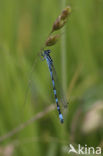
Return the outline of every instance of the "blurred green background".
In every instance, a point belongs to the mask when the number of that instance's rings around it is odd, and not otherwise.
[[[70,144],[77,146],[78,144],[96,147],[98,146],[103,148],[103,73],[103,0],[70,0],[66,1],[60,0],[21,0],[5,0],[0,2],[0,137],[4,135],[16,127],[25,122],[33,116],[47,107],[52,104],[52,87],[48,86],[51,82],[49,72],[46,63],[37,63],[37,67],[34,68],[32,75],[33,82],[30,87],[28,97],[26,92],[28,84],[28,80],[31,76],[30,71],[31,71],[33,62],[36,58],[37,54],[47,37],[55,20],[58,16],[65,5],[70,5],[72,9],[72,13],[64,30],[65,34],[56,45],[51,48],[52,52],[52,55],[57,72],[67,96],[69,103],[68,110],[66,115],[64,125],[60,124],[56,110],[53,110],[47,114],[42,118],[37,120],[13,136],[3,140],[0,144],[0,156],[27,156],[31,155],[46,156],[69,155],[67,151],[63,150],[64,147]],[[24,102],[26,96],[26,102]]]

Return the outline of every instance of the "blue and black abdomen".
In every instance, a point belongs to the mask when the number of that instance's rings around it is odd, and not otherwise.
[[[53,62],[49,54],[50,52],[51,51],[47,50],[43,52],[45,53],[44,54],[46,58],[46,59],[49,69],[52,81],[53,86],[53,90],[54,94],[57,107],[57,108],[59,115],[60,122],[63,123],[64,121],[63,116],[62,116],[59,104],[56,91],[54,78],[53,75],[52,66]]]

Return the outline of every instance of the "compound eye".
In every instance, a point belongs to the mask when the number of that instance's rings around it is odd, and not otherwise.
[[[48,53],[52,52],[50,51],[52,50],[47,50]]]

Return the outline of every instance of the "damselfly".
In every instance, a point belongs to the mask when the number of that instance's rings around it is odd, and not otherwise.
[[[56,86],[55,88],[55,83],[56,83],[54,79],[56,73],[55,70],[53,63],[53,61],[50,55],[50,52],[52,51],[48,50],[44,50],[42,54],[43,58],[46,59],[50,73],[50,74],[52,81],[54,95],[57,107],[57,108],[59,115],[60,122],[63,123],[64,121],[63,116],[61,112],[58,98],[57,93]],[[63,99],[63,97],[62,95],[60,100],[62,100],[64,107],[67,107],[67,103],[66,100]]]

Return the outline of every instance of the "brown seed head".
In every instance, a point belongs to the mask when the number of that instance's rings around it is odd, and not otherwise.
[[[67,20],[68,19],[63,19],[62,21],[61,16],[59,16],[53,25],[52,32],[56,31],[57,30],[58,30],[63,27]]]
[[[56,44],[56,43],[60,37],[60,35],[56,34],[58,35],[53,35],[49,37],[48,38],[45,44],[47,46],[51,46],[55,44]]]
[[[71,9],[69,5],[68,7],[67,7],[63,10],[61,14],[61,18],[62,20],[66,19],[71,12]]]
[[[52,32],[53,32],[60,29],[64,26],[67,21],[68,16],[71,12],[71,8],[69,6],[67,7],[63,10],[61,14],[56,20],[54,23],[52,28]]]

